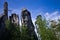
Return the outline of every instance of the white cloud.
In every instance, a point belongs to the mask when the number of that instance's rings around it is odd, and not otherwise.
[[[48,20],[53,20],[58,21],[56,20],[60,19],[60,15],[59,14],[60,12],[59,11],[55,11],[51,13],[47,12],[44,14],[44,15],[47,21]],[[36,19],[34,18],[32,18],[32,21],[35,26],[35,23]],[[39,14],[40,16],[40,13]],[[43,16],[43,15],[42,14],[42,16]]]
[[[46,20],[58,20],[60,17],[59,13],[60,12],[56,11],[52,13],[48,13],[48,12],[45,14]]]

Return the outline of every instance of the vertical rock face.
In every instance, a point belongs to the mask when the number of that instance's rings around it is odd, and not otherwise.
[[[19,19],[18,14],[17,16],[14,12],[10,17],[10,21],[14,24],[19,25]]]
[[[34,26],[31,19],[31,15],[29,11],[27,9],[23,9],[21,14],[21,18],[22,26],[26,26],[27,27],[29,31],[29,35],[32,35],[33,33],[33,35],[35,39],[35,40],[39,40],[38,39],[34,30]]]
[[[1,34],[0,32],[1,35],[4,31],[5,27],[5,20],[8,19],[8,3],[6,2],[4,2],[4,14],[2,15],[0,15],[0,30]]]
[[[0,40],[1,40],[4,34],[5,30],[5,15],[1,15],[0,20]]]
[[[21,18],[22,25],[28,26],[31,27],[33,26],[34,29],[34,27],[31,19],[31,15],[29,11],[27,9],[23,9],[22,11]]]
[[[1,30],[4,30],[5,26],[5,20],[8,19],[8,3],[6,2],[4,2],[4,14],[2,15],[0,15],[1,16],[0,19],[0,26]]]
[[[5,15],[1,15],[0,20],[0,29],[3,30],[5,26]]]
[[[4,13],[6,17],[7,20],[8,18],[8,3],[6,2],[4,2]]]

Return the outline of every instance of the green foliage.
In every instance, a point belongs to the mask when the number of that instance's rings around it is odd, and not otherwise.
[[[8,40],[20,40],[20,29],[19,26],[16,26],[10,22],[8,19],[5,23],[6,24],[5,31],[6,31],[6,33],[8,33],[6,34],[8,38],[9,37]],[[8,34],[8,35],[7,34]]]
[[[8,20],[5,22],[6,26],[5,28],[6,34],[5,32],[6,36],[5,35],[6,38],[4,39],[11,40],[34,40],[33,34],[32,36],[30,35],[29,34],[30,31],[29,30],[26,26],[21,26],[22,31],[20,33],[20,27],[13,24]]]
[[[21,40],[34,40],[33,34],[32,36],[30,36],[28,28],[26,26],[22,26],[21,36]]]
[[[38,27],[39,27],[38,30],[39,33],[41,37],[41,40],[57,40],[57,39],[54,33],[51,29],[49,29],[46,23],[46,21],[47,20],[43,19],[42,18],[39,14],[36,19],[36,22],[35,22]]]

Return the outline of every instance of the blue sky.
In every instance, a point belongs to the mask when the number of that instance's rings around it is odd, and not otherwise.
[[[56,20],[57,18],[60,17],[60,14],[59,13],[60,13],[60,0],[6,0],[8,2],[8,8],[9,10],[12,10],[12,13],[14,13],[14,12],[17,13],[20,16],[21,13],[21,10],[22,8],[27,8],[31,12],[32,18],[34,21],[37,15],[41,14],[41,15],[46,16],[47,19],[52,17],[54,18],[56,17]],[[2,10],[3,10],[3,4],[4,4],[4,0],[0,0],[0,15],[2,13]],[[11,13],[9,12],[9,15],[11,15]],[[51,16],[51,15],[53,15]],[[59,16],[57,17],[57,16]],[[54,16],[54,17],[53,16]]]

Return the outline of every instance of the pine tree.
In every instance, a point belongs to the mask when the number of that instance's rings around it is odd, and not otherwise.
[[[57,40],[57,39],[53,31],[49,28],[48,27],[46,23],[46,20],[41,17],[43,16],[39,15],[38,15],[36,19],[36,23],[35,21],[36,25],[40,28],[38,28],[39,35],[40,33],[41,40]]]

